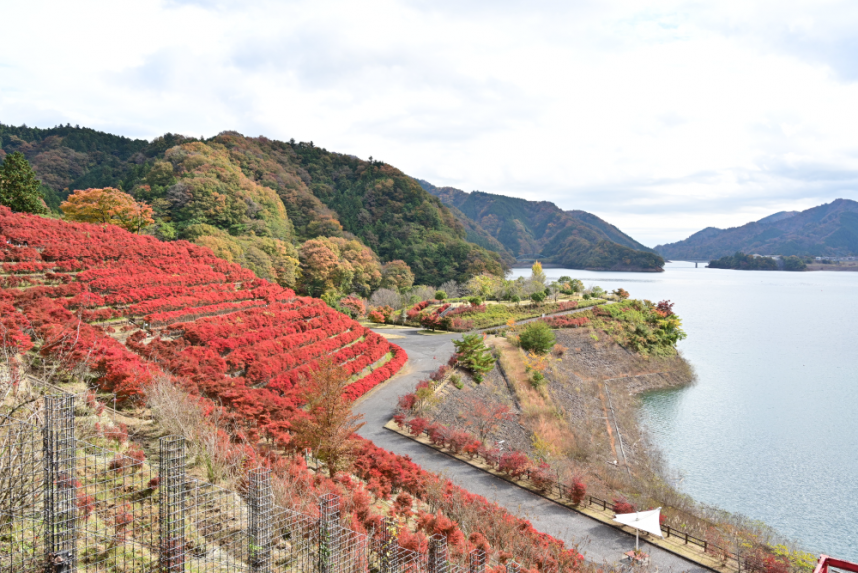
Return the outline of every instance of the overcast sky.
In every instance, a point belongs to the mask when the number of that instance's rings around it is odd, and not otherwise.
[[[555,202],[564,209],[582,209],[597,214],[649,246],[679,240],[706,226],[733,227],[781,210],[804,209],[838,198],[858,198],[858,1],[597,1],[363,1],[325,2],[81,0],[1,2],[4,48],[0,54],[0,122],[45,127],[69,123],[148,140],[167,131],[206,138],[225,130],[314,143],[330,150],[380,159],[431,183]]]

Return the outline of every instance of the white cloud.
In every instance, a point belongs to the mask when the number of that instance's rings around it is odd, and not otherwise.
[[[778,210],[809,207],[839,197],[858,198],[858,163],[854,135],[858,130],[855,40],[858,6],[846,1],[780,2],[725,1],[706,5],[690,1],[541,2],[254,2],[124,2],[93,0],[79,3],[30,1],[5,8],[7,50],[0,56],[0,122],[46,126],[66,122],[147,139],[168,131],[209,136],[226,129],[283,139],[311,140],[327,149],[380,158],[415,176],[440,184],[554,201],[564,208],[590,210],[648,244],[679,240],[702,227],[738,225]]]

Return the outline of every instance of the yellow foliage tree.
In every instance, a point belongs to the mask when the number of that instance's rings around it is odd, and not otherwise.
[[[544,285],[547,279],[546,275],[543,270],[542,264],[537,260],[532,266],[532,275],[531,280],[536,281]]]
[[[101,189],[93,188],[75,191],[60,207],[67,220],[103,224],[113,224],[135,233],[154,223],[152,216],[152,209],[147,204],[136,202],[132,196],[117,189],[108,187]]]

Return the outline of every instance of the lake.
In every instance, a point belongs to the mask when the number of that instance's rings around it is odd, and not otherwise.
[[[697,372],[697,383],[684,389],[652,393],[644,397],[641,416],[673,472],[680,476],[678,487],[701,502],[763,521],[810,551],[858,561],[858,303],[858,272],[790,272],[741,271],[695,268],[693,263],[669,262],[664,273],[591,272],[566,269],[544,269],[550,281],[564,275],[581,279],[586,286],[598,285],[607,290],[623,287],[635,298],[672,301],[688,336],[678,347]],[[513,276],[529,276],[529,269],[513,269]]]

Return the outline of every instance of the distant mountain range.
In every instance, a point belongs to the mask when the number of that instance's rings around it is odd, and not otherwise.
[[[663,260],[655,251],[644,246],[609,223],[592,214],[582,211],[564,211],[551,202],[534,201],[477,191],[467,192],[451,187],[437,187],[426,181],[418,180],[423,188],[440,199],[462,223],[467,232],[467,240],[500,254],[504,260],[516,259],[523,260],[539,259],[543,262],[579,269],[643,271],[659,271],[663,265]]]
[[[838,199],[833,202],[803,211],[783,211],[739,227],[724,229],[710,227],[702,230],[679,242],[656,246],[655,250],[667,259],[710,260],[732,255],[738,252],[768,255],[850,256],[858,255],[858,202],[846,199]]]

